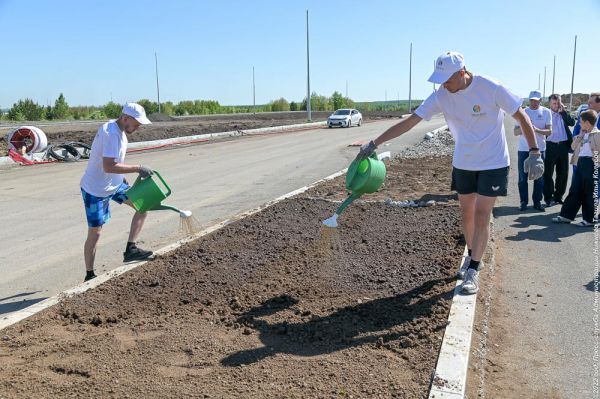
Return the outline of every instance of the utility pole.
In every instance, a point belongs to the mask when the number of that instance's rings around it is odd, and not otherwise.
[[[346,79],[346,93],[345,91],[346,95],[346,98],[350,98],[348,96],[348,82]]]
[[[310,73],[309,50],[309,13],[306,9],[306,33],[307,55],[307,118],[309,122],[312,121],[311,114],[311,104],[310,81]]]
[[[408,112],[410,115],[412,107],[411,91],[412,71],[412,41],[410,44],[409,67],[409,95]]]
[[[387,111],[387,90],[385,90],[385,96],[384,107],[384,111]]]
[[[155,63],[156,79],[157,93],[158,109],[159,114],[161,111],[160,95],[159,88],[158,68],[157,59],[157,54],[155,51]]]
[[[435,58],[433,62],[434,67],[434,71],[436,66],[436,61]],[[436,89],[435,83],[433,83],[433,84],[433,90],[435,93]]]
[[[546,65],[544,68],[544,76],[543,91],[542,100],[542,104],[544,104],[546,96],[545,92],[546,88]]]
[[[556,57],[554,54],[553,63],[553,70],[552,87],[552,93],[550,94],[555,94],[555,90],[554,92],[555,86],[555,69]]]
[[[538,73],[538,85],[537,90],[539,91],[541,87],[541,73]]]
[[[574,50],[573,62],[572,77],[571,88],[569,106],[569,111],[572,111],[573,90],[574,84],[575,65],[576,57],[576,51],[577,35],[575,35]]]
[[[252,79],[253,85],[252,83],[253,89],[253,113],[256,114],[256,110],[255,93],[255,69],[253,65],[252,70]]]

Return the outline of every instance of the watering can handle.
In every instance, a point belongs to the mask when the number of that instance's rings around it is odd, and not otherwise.
[[[170,188],[162,177],[158,171],[154,170],[154,175],[156,175],[163,184],[166,189],[167,189],[166,196],[168,196],[171,194],[171,190]]]

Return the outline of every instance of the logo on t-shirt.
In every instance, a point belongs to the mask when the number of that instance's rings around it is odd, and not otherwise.
[[[476,117],[483,116],[487,113],[483,112],[481,112],[481,106],[477,104],[475,104],[472,108],[472,116],[478,116]]]

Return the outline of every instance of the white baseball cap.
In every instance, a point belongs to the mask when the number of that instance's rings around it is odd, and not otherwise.
[[[439,56],[436,61],[434,71],[428,80],[433,83],[440,84],[444,83],[456,72],[460,70],[464,67],[464,56],[457,52],[448,52]]]
[[[127,103],[123,106],[122,113],[129,116],[133,118],[137,121],[142,125],[151,124],[151,122],[146,116],[144,108],[140,105],[136,103]]]
[[[531,91],[529,95],[529,100],[534,100],[538,101],[541,99],[542,95],[542,94],[540,91],[534,90],[535,91]]]

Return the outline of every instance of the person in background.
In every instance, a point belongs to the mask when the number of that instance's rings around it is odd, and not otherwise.
[[[589,109],[593,109],[596,113],[600,114],[600,92],[592,92],[589,96],[587,104],[582,104],[586,107],[582,107],[582,108],[578,116],[577,122],[574,128],[573,133],[573,138],[580,134],[581,129],[580,118],[581,113]],[[573,169],[572,180],[575,175],[576,170],[578,165],[573,165]],[[600,129],[600,117],[595,126]],[[597,200],[600,201],[600,189],[597,196]]]
[[[95,277],[94,266],[97,244],[100,238],[102,227],[111,218],[109,205],[111,200],[120,204],[125,203],[132,206],[126,195],[126,191],[129,187],[124,177],[125,173],[137,173],[143,178],[150,176],[154,173],[149,167],[140,165],[131,165],[124,162],[128,143],[127,134],[133,133],[142,125],[152,123],[146,116],[144,108],[140,105],[135,103],[127,103],[123,108],[119,118],[105,123],[99,128],[93,141],[90,155],[87,167],[81,179],[80,184],[86,215],[88,227],[88,232],[84,247],[84,258],[86,269],[85,282]],[[136,240],[143,227],[147,214],[136,211],[133,216],[128,240],[124,254],[124,262],[146,259],[153,255],[152,251],[144,250],[136,246]]]
[[[546,139],[545,167],[543,189],[546,206],[550,206],[563,203],[562,199],[567,187],[569,163],[569,153],[571,146],[573,137],[570,129],[575,123],[574,118],[566,111],[559,94],[552,94],[548,99],[552,117],[552,133]],[[553,180],[553,175],[556,170],[556,181]]]
[[[463,279],[461,289],[464,294],[475,294],[479,289],[479,270],[483,265],[482,259],[489,240],[491,215],[497,196],[507,196],[509,166],[510,162],[504,127],[504,116],[506,112],[519,122],[529,148],[529,157],[524,162],[524,168],[530,179],[535,180],[542,176],[544,166],[531,123],[521,106],[522,100],[497,81],[472,73],[466,69],[463,54],[448,51],[437,58],[434,71],[428,81],[442,85],[435,91],[407,118],[388,129],[376,138],[361,147],[357,159],[363,159],[371,155],[378,146],[409,131],[423,119],[430,120],[434,115],[442,113],[455,140],[451,189],[457,191],[461,213],[462,230],[467,244],[468,253],[458,272],[458,276]]]
[[[524,110],[531,122],[536,135],[536,140],[543,160],[546,148],[546,136],[550,136],[552,129],[552,117],[549,109],[540,105],[541,95],[539,91],[535,90],[530,92],[529,97],[529,106]],[[517,119],[514,129],[514,134],[520,137],[518,148],[518,186],[520,197],[520,210],[524,212],[527,208],[529,198],[528,189],[528,174],[524,167],[524,161],[529,157],[529,144],[522,132],[520,123]],[[541,202],[543,198],[543,187],[544,183],[543,176],[533,181],[533,192],[532,197],[534,209],[543,212],[545,209]]]
[[[595,199],[598,188],[598,175],[600,163],[600,131],[596,126],[598,119],[598,113],[592,109],[580,113],[580,133],[574,137],[572,145],[573,153],[571,163],[577,165],[568,195],[561,208],[560,215],[551,220],[556,223],[572,223],[581,207],[583,220],[576,225],[584,227],[593,226],[597,219],[597,203]]]
[[[600,113],[600,92],[592,92],[589,97],[586,110],[589,109],[593,110],[597,113]],[[573,138],[580,134],[581,129],[580,118],[580,114],[573,130]],[[600,129],[600,120],[596,123],[596,127]]]

